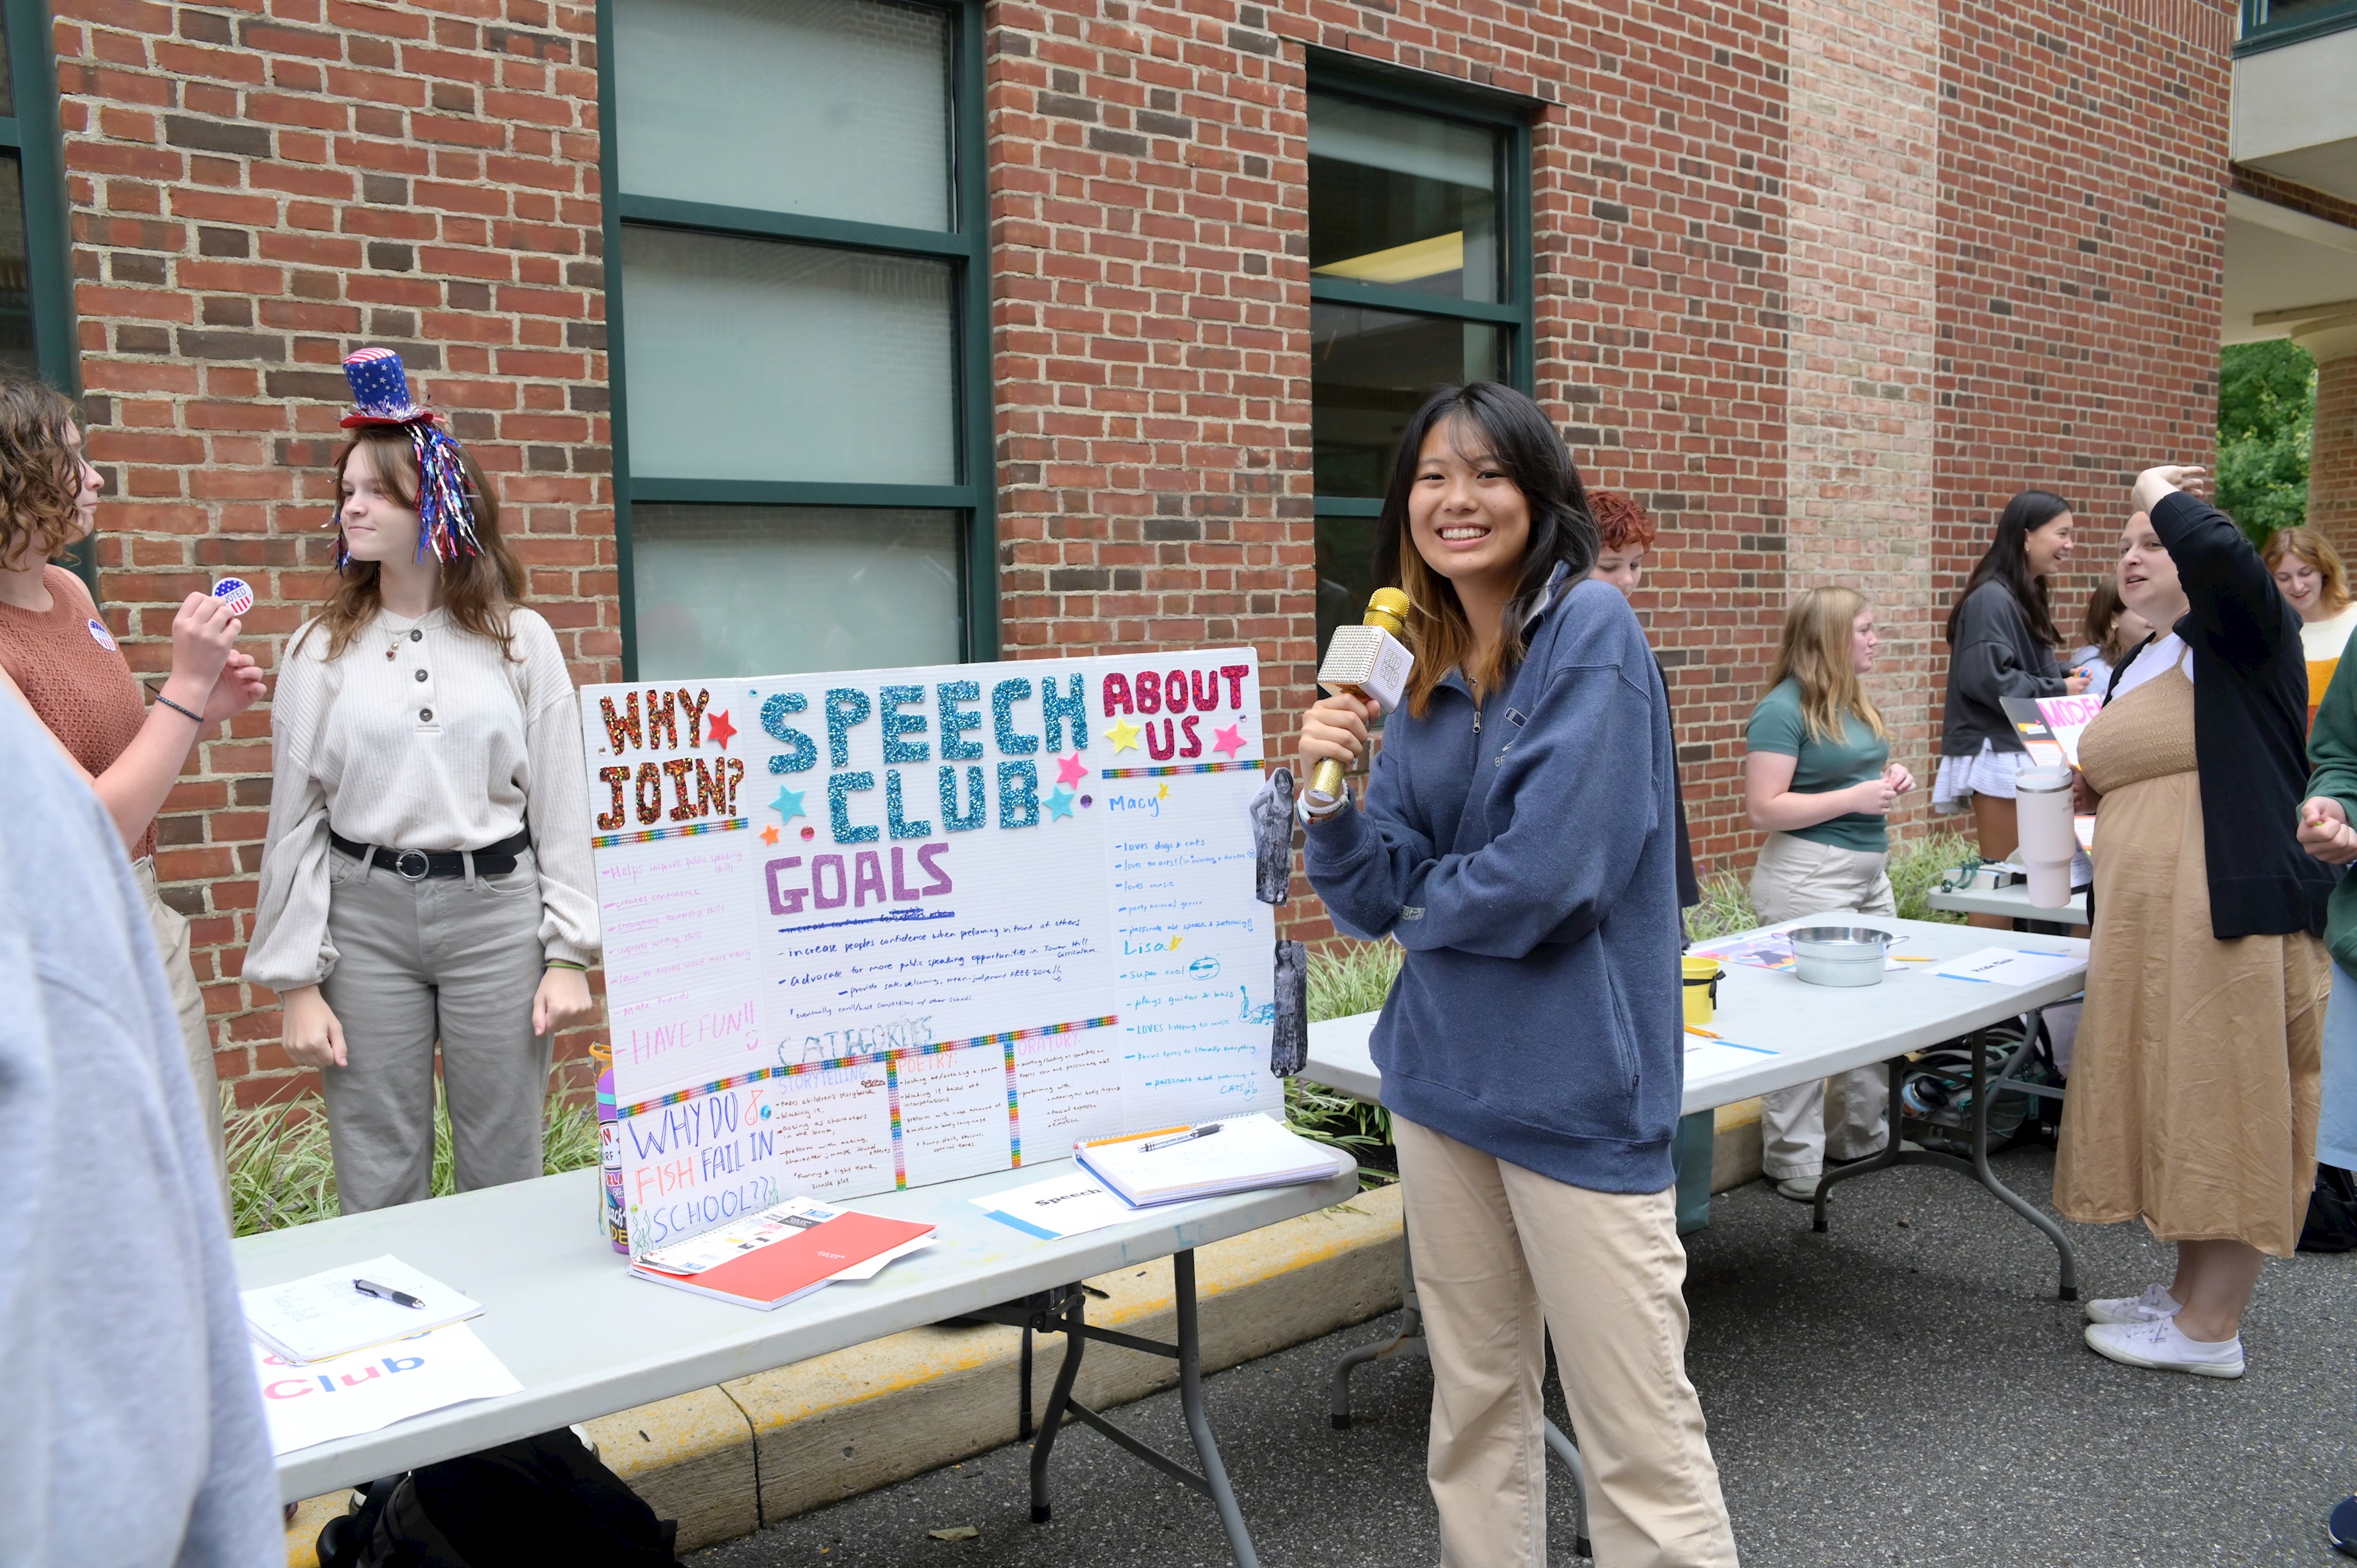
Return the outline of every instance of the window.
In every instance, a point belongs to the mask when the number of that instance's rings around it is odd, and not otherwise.
[[[42,0],[4,0],[0,9],[0,372],[37,376],[72,396],[80,392],[78,356],[74,340],[65,203],[49,15]],[[95,565],[91,545],[85,541],[61,557],[96,591]]]
[[[602,12],[606,79],[608,297],[626,671],[646,680],[958,661],[996,653],[978,0],[610,0]]]
[[[1357,622],[1372,586],[1373,530],[1399,440],[1413,412],[1438,385],[1494,379],[1528,390],[1532,386],[1527,126],[1521,105],[1435,96],[1431,89],[1347,79],[1331,85],[1318,76],[1308,96],[1308,202],[1312,311],[1312,413],[1320,647],[1337,625]]]
[[[2357,27],[2357,0],[2242,0],[2240,37],[2233,51],[2239,56],[2287,45]]]

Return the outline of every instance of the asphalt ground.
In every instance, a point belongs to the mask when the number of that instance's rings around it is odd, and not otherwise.
[[[2269,1261],[2244,1334],[2249,1371],[2237,1382],[2139,1371],[2108,1363],[2083,1348],[2080,1306],[2058,1302],[2051,1245],[1964,1176],[1910,1167],[1837,1187],[1829,1233],[1812,1233],[1808,1210],[1756,1184],[1715,1198],[1710,1228],[1690,1239],[1691,1368],[1708,1419],[1742,1560],[1750,1568],[2021,1564],[2061,1568],[2332,1563],[2324,1515],[2357,1484],[2351,1404],[2357,1376],[2357,1254]],[[1095,1433],[1074,1427],[1056,1445],[1053,1521],[1028,1522],[1027,1449],[1015,1445],[780,1524],[697,1556],[698,1568],[819,1563],[855,1568],[1229,1563],[1211,1505],[1134,1463]],[[1224,1458],[1264,1563],[1433,1568],[1437,1533],[1421,1468],[1431,1372],[1422,1360],[1398,1358],[1356,1373],[1354,1428],[1333,1431],[1326,1409],[1327,1371],[1343,1348],[1389,1337],[1393,1316],[1230,1370],[1208,1380],[1208,1401]],[[2123,1294],[2167,1276],[2171,1253],[2137,1226],[2071,1227],[2085,1294]],[[1124,1408],[1117,1419],[1170,1453],[1189,1453],[1174,1392]],[[2041,1205],[2050,1194],[2051,1152],[2029,1148],[1997,1157],[2000,1177]],[[1550,1563],[1575,1563],[1567,1476],[1552,1470]],[[946,1542],[928,1532],[964,1526],[979,1533]]]

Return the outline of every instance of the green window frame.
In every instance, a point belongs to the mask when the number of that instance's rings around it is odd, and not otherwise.
[[[1499,133],[1497,180],[1499,227],[1504,247],[1501,299],[1495,303],[1455,298],[1407,287],[1312,274],[1311,304],[1356,306],[1429,319],[1495,326],[1509,337],[1502,358],[1509,383],[1527,393],[1534,392],[1534,336],[1531,117],[1537,104],[1519,96],[1408,70],[1385,69],[1321,48],[1307,50],[1308,91]],[[1369,551],[1372,524],[1383,506],[1379,498],[1318,494],[1313,501],[1319,567],[1319,644],[1322,648],[1334,623],[1358,621],[1361,606],[1330,602],[1329,564],[1356,561]]]
[[[81,392],[70,268],[70,222],[65,190],[50,18],[45,0],[0,0],[0,27],[5,27],[6,78],[14,114],[0,115],[0,157],[13,157],[19,172],[27,256],[26,284],[33,342],[33,369],[47,383],[77,399]],[[91,541],[81,541],[59,557],[97,594],[97,571]]]
[[[619,174],[620,139],[629,134],[616,105],[615,0],[597,0],[600,108],[606,304],[617,547],[625,680],[640,678],[631,514],[634,502],[946,510],[960,514],[960,653],[967,662],[996,658],[999,637],[990,356],[983,0],[887,0],[948,18],[951,188],[949,228],[929,230],[673,199],[625,191]],[[955,446],[954,482],[937,484],[757,480],[635,473],[630,465],[626,396],[629,357],[622,305],[630,283],[622,260],[625,227],[805,245],[949,263],[951,274]]]
[[[2241,0],[2241,31],[2233,51],[2239,56],[2290,45],[2357,27],[2357,0]]]

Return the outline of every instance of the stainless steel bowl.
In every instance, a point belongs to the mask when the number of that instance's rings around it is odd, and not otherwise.
[[[1886,972],[1886,950],[1899,940],[1896,933],[1870,927],[1821,926],[1796,929],[1788,932],[1794,951],[1796,977],[1808,983],[1838,987],[1869,986],[1880,983]]]

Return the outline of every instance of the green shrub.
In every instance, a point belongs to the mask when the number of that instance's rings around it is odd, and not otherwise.
[[[223,1117],[234,1234],[245,1235],[333,1217],[339,1211],[324,1103],[314,1094],[285,1101],[243,1109],[225,1106]],[[594,1100],[551,1095],[547,1102],[543,1169],[549,1175],[597,1165],[599,1151]],[[442,1197],[456,1190],[450,1130],[437,1082],[432,1193]]]

